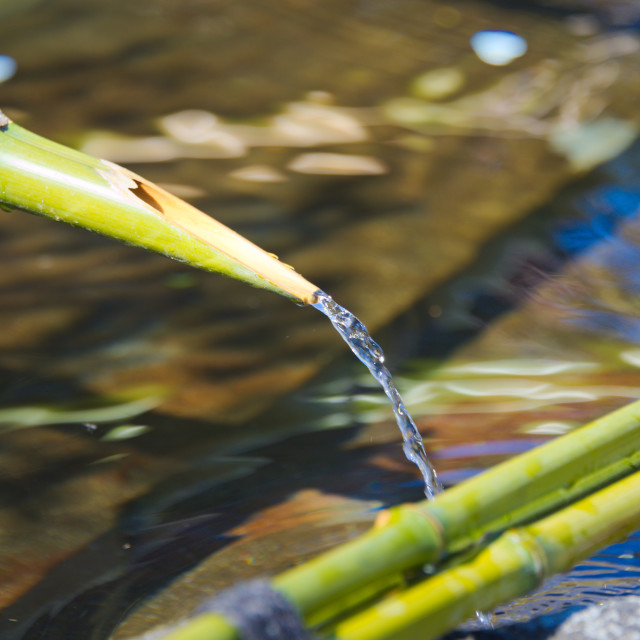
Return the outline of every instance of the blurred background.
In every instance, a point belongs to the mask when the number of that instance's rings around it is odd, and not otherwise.
[[[640,2],[583,1],[283,0],[0,1],[0,108],[18,124],[47,137],[123,165],[174,192],[278,256],[363,319],[380,344],[444,483],[450,485],[632,400],[640,391],[639,259]],[[204,597],[241,579],[275,573],[363,532],[384,506],[423,498],[418,472],[405,460],[391,411],[365,371],[318,311],[83,231],[17,211],[0,213],[0,551],[0,638],[30,640],[127,638],[188,614]],[[637,590],[638,539],[632,536],[532,596],[498,611],[497,625]]]

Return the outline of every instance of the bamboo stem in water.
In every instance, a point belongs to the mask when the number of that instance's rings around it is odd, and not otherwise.
[[[635,473],[534,524],[505,532],[499,539],[482,550],[472,561],[441,573],[409,589],[386,598],[374,606],[338,624],[330,636],[334,640],[431,640],[452,629],[479,610],[491,610],[500,604],[528,593],[554,574],[567,571],[579,561],[588,557],[598,549],[623,538],[640,525],[640,473]]]
[[[382,512],[373,528],[359,538],[274,578],[274,585],[294,603],[307,619],[316,620],[327,606],[348,596],[352,599],[360,589],[367,590],[371,584],[395,575],[398,581],[405,570],[427,564],[437,564],[445,557],[480,545],[485,537],[554,511],[640,468],[640,400],[624,407],[566,435],[501,464],[442,493],[433,502],[425,501],[415,505],[404,505]]]

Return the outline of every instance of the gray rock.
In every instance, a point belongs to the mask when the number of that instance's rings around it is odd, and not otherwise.
[[[629,640],[640,637],[640,597],[634,596],[630,596],[613,600],[604,605],[593,605],[585,609],[580,610],[564,621],[550,637],[554,640],[567,640],[575,638],[581,638],[581,640],[607,640],[622,639]]]

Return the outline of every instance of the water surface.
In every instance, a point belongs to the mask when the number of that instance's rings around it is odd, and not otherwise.
[[[302,3],[142,1],[99,3],[29,1],[2,4],[1,53],[16,61],[16,73],[2,85],[2,108],[16,121],[44,135],[118,161],[177,192],[292,265],[358,316],[385,346],[386,362],[443,483],[448,486],[638,397],[640,354],[638,324],[638,147],[640,50],[633,20],[621,9],[566,6],[469,2],[463,10],[431,0]],[[178,618],[208,594],[243,579],[275,573],[363,532],[383,507],[423,497],[423,477],[405,459],[393,412],[379,386],[346,350],[325,318],[285,300],[46,220],[8,211],[0,217],[0,325],[0,519],[1,635],[18,640],[129,637]],[[604,552],[527,600],[504,607],[496,618],[527,616],[636,589],[635,539]],[[527,40],[527,53],[503,67],[485,64],[469,43],[477,31],[506,28]]]

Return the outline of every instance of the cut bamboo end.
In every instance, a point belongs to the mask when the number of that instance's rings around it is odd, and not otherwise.
[[[198,268],[223,274],[288,297],[301,304],[315,304],[318,288],[275,257],[203,212],[144,178],[118,165],[88,155],[48,140],[21,128],[0,112],[0,203],[88,229],[169,256]]]
[[[103,159],[105,171],[98,170],[105,180],[127,197],[131,197],[140,201],[156,215],[160,215],[171,225],[180,229],[204,244],[227,256],[258,276],[274,287],[304,304],[312,304],[316,302],[316,292],[320,289],[305,279],[293,269],[239,234],[193,206],[155,184],[129,170]]]

